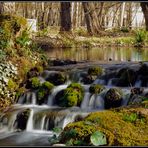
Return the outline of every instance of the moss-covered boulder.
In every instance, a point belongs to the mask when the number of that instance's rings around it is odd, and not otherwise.
[[[25,130],[26,129],[27,123],[30,113],[30,109],[25,109],[25,110],[19,113],[18,114],[16,118],[16,122],[15,120],[16,124],[15,122],[16,125],[17,130],[18,129]]]
[[[64,90],[63,90],[56,95],[55,98],[55,102],[60,106],[65,107],[80,106],[81,103],[83,99],[84,95],[84,90],[82,86],[78,83],[72,83]]]
[[[137,77],[137,73],[133,70],[128,68],[124,68],[122,69],[117,73],[117,77],[119,77],[119,79],[116,85],[116,86],[120,86],[124,87],[134,85],[136,81]]]
[[[120,89],[116,88],[110,88],[106,93],[104,98],[105,102],[105,107],[106,109],[113,108],[121,106],[122,96],[122,91]]]
[[[90,146],[94,145],[91,142],[91,136],[94,132],[98,131],[103,133],[105,136],[107,140],[107,144],[103,146],[146,146],[148,143],[147,135],[148,133],[148,125],[147,127],[148,117],[147,110],[144,110],[146,109],[141,107],[137,108],[131,107],[129,108],[121,108],[104,111],[91,113],[81,121],[70,123],[66,126],[62,132],[59,137],[59,143],[63,143],[67,145],[68,146]]]
[[[67,79],[65,75],[63,73],[59,72],[57,73],[51,73],[46,80],[57,86],[58,85],[64,84],[65,83]]]
[[[81,75],[82,78],[81,82],[83,82],[85,84],[90,84],[94,82],[94,79],[95,81],[97,77],[102,75],[103,73],[103,68],[98,66],[99,67],[90,67],[87,72],[86,74]]]
[[[99,66],[95,67],[90,67],[88,70],[88,74],[91,75],[101,76],[103,73],[103,68]]]
[[[40,85],[40,81],[38,77],[34,77],[32,78],[27,81],[26,88],[29,89],[38,89],[39,88],[41,84]]]
[[[94,94],[98,94],[104,90],[106,88],[102,85],[96,84],[94,84],[90,86],[89,91],[90,93]]]
[[[53,90],[54,85],[51,83],[47,81],[43,83],[42,84],[39,88],[37,92],[37,103],[40,105],[44,103],[47,103],[48,97],[48,96],[51,92],[52,88]]]

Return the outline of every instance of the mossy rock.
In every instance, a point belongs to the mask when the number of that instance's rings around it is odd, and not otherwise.
[[[60,73],[54,73],[50,74],[48,78],[47,77],[47,81],[48,81],[57,86],[58,85],[64,84],[65,83],[67,79],[65,75],[64,74],[59,72]]]
[[[88,74],[91,75],[101,76],[103,73],[103,68],[99,66],[97,67],[90,67],[88,70]]]
[[[48,96],[51,92],[52,88],[53,90],[54,85],[51,83],[47,81],[43,83],[42,84],[39,88],[38,92],[37,93],[37,100],[39,105],[41,105],[43,103],[47,103]]]
[[[105,134],[107,138],[108,145],[112,145],[114,140],[114,136],[111,132],[99,127],[99,126],[96,125],[92,123],[90,123],[86,121],[78,121],[80,122],[76,122],[68,124],[64,129],[65,130],[61,133],[60,138],[60,142],[62,143],[66,143],[66,144],[70,143],[67,141],[71,141],[70,147],[71,146],[92,146],[92,144],[90,138],[92,134],[96,131],[99,131]],[[78,141],[82,141],[80,142],[78,144]]]
[[[121,105],[122,97],[122,91],[120,89],[116,88],[110,88],[105,95],[105,99],[104,97],[105,103],[105,108],[107,109],[111,108],[118,107]]]
[[[94,94],[98,94],[104,90],[106,88],[102,85],[96,84],[94,84],[90,86],[89,91],[90,93]]]
[[[34,77],[30,79],[27,81],[26,88],[28,89],[32,89],[30,88],[34,89],[38,89],[39,88],[41,84],[40,85],[40,81],[38,77]]]
[[[91,136],[93,132],[98,131],[104,133],[107,138],[107,145],[105,146],[147,146],[148,144],[147,133],[148,135],[148,125],[147,127],[148,117],[147,111],[145,108],[139,107],[140,108],[134,107],[136,108],[128,107],[129,108],[124,107],[126,108],[121,108],[109,110],[98,112],[93,112],[91,113],[81,121],[77,122],[69,123],[64,129],[59,137],[60,143],[64,143],[67,144],[67,142],[70,146],[74,146],[78,143],[77,141],[81,140],[80,146],[91,146],[90,140],[90,136]],[[129,117],[131,118],[126,118]]]
[[[65,107],[80,106],[81,103],[83,99],[84,95],[84,90],[82,86],[78,83],[72,83],[64,90],[63,90],[56,95],[55,98],[55,103],[56,103],[60,106]]]
[[[146,64],[142,64],[139,69],[138,72],[139,75],[146,76],[148,75],[148,65]]]

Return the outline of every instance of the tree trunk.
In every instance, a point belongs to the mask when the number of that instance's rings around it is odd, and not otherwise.
[[[4,7],[3,6],[4,2],[0,2],[0,13],[1,15],[4,11]]]
[[[86,22],[87,30],[90,35],[94,34],[93,33],[92,28],[91,30],[90,17],[88,11],[89,11],[88,8],[88,2],[82,2],[82,5],[84,10],[84,14]]]
[[[61,2],[61,9],[60,13],[61,25],[60,31],[71,31],[71,3],[69,2]]]
[[[146,28],[146,31],[148,31],[148,2],[141,2],[140,4],[144,15]]]

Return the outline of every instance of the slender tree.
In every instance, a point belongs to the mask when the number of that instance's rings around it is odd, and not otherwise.
[[[71,24],[71,3],[69,2],[61,2],[60,18],[61,24],[60,31],[71,31],[72,26],[71,28],[72,25]]]
[[[148,31],[148,2],[141,2],[140,4],[144,15],[146,28],[146,31]]]
[[[0,13],[1,15],[4,11],[4,7],[2,6],[4,6],[4,2],[0,2]]]

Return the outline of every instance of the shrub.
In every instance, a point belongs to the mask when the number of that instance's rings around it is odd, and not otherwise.
[[[143,46],[146,40],[147,40],[147,36],[148,36],[146,31],[144,30],[138,30],[135,35],[135,45],[138,46]]]

